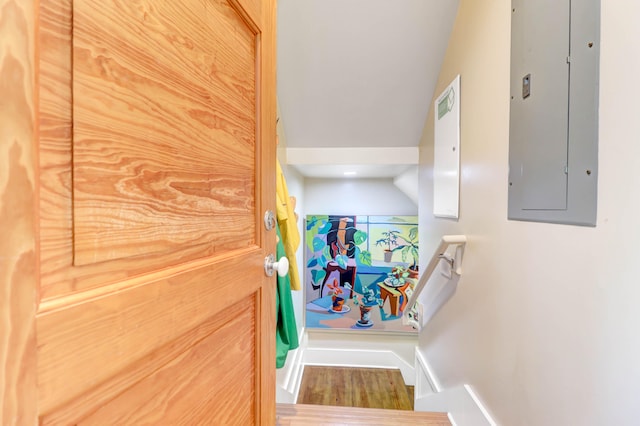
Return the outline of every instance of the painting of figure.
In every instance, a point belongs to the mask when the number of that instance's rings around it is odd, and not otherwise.
[[[305,223],[305,267],[304,271],[306,327],[314,328],[416,332],[413,328],[402,323],[403,312],[408,309],[407,302],[417,281],[419,273],[418,238],[418,224],[416,216],[309,215],[307,215]]]

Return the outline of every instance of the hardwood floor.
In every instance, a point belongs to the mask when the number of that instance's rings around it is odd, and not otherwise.
[[[353,407],[391,409],[398,410],[413,410],[413,389],[406,386],[399,370],[391,369],[363,368],[332,367],[320,366],[305,366],[297,403],[306,404]]]

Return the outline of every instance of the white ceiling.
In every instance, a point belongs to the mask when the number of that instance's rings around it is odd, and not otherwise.
[[[278,94],[281,120],[288,147],[301,148],[332,147],[414,147],[418,145],[458,5],[458,0],[278,0]]]
[[[305,177],[314,178],[330,178],[334,179],[341,178],[394,178],[410,169],[412,165],[387,165],[377,166],[362,164],[345,165],[327,164],[317,164],[313,165],[294,165],[297,171]]]

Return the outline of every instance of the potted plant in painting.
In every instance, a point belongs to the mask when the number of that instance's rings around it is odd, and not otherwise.
[[[398,246],[398,238],[400,231],[391,229],[381,233],[382,237],[375,242],[376,246],[384,246],[384,262],[390,262],[394,251]]]
[[[332,283],[327,284],[327,287],[329,290],[328,294],[332,296],[332,306],[331,311],[337,313],[347,313],[350,309],[349,307],[344,305],[345,300],[343,296],[343,291],[336,278]]]
[[[419,257],[418,234],[418,227],[412,227],[407,236],[399,234],[395,238],[400,241],[394,251],[400,251],[402,256],[402,261],[406,263],[409,256],[412,258],[412,262],[409,268],[409,278],[418,278],[418,261]]]
[[[378,297],[373,289],[366,288],[363,294],[355,293],[354,301],[354,305],[359,306],[360,312],[360,320],[356,321],[356,327],[370,327],[374,324],[370,317],[371,315],[371,311],[375,306],[382,307],[383,303],[382,299]]]

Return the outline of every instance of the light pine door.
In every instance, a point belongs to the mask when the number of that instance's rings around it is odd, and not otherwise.
[[[38,416],[41,424],[202,424],[227,425],[271,424],[275,422],[274,304],[275,278],[264,277],[263,262],[276,245],[274,231],[266,231],[262,220],[265,210],[275,208],[275,0],[40,0],[36,45],[39,68],[39,231],[35,234],[39,245],[39,301],[35,320],[37,364]]]

